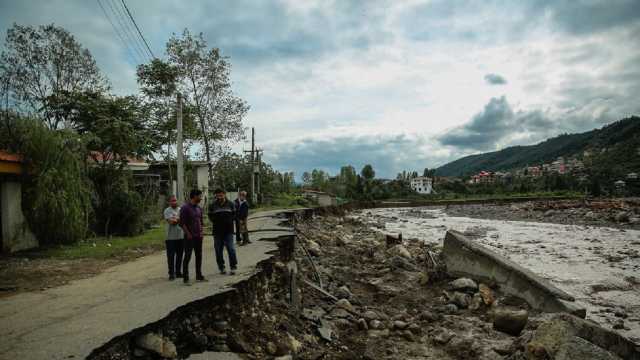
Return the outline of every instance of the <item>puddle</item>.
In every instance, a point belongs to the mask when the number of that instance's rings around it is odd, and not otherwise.
[[[396,208],[364,210],[354,213],[356,217],[375,226],[382,227],[389,232],[401,232],[405,239],[414,238],[431,243],[442,244],[446,230],[456,230],[464,233],[474,240],[540,275],[574,296],[580,304],[586,307],[588,318],[609,329],[619,317],[624,317],[624,324],[628,329],[616,330],[640,344],[640,231],[598,227],[529,222],[476,219],[464,217],[448,217],[443,209]]]

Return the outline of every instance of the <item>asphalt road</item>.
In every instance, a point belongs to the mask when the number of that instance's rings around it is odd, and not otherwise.
[[[203,272],[208,281],[187,286],[183,285],[181,279],[171,282],[167,279],[166,256],[164,252],[143,257],[131,262],[115,266],[92,278],[76,281],[66,285],[39,292],[24,293],[0,300],[0,360],[27,359],[83,359],[93,350],[117,336],[165,317],[177,307],[215,294],[250,276],[259,262],[270,257],[269,252],[278,249],[274,241],[268,241],[280,235],[291,234],[290,229],[279,226],[278,212],[256,213],[249,223],[253,244],[237,248],[239,261],[238,273],[233,276],[219,274],[216,266],[211,236],[205,237]],[[191,274],[195,262],[192,257]]]

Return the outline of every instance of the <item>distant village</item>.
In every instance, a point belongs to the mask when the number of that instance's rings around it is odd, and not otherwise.
[[[455,182],[463,182],[468,185],[509,184],[515,179],[533,179],[553,175],[565,175],[573,177],[579,182],[588,182],[587,167],[584,162],[576,157],[559,157],[554,161],[538,165],[528,166],[510,171],[481,171],[467,178],[453,177],[429,177],[421,176],[412,178],[410,182],[411,189],[416,193],[425,195],[437,193],[434,187],[434,183],[441,184]],[[630,172],[623,178],[615,180],[613,186],[623,192],[629,182],[636,184],[640,181],[640,175],[636,172]],[[587,159],[592,156],[591,151],[584,151],[582,155],[582,159]]]

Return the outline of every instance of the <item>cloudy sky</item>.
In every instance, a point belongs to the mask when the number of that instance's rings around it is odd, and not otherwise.
[[[540,0],[518,1],[395,1],[307,0],[199,1],[127,0],[128,5],[157,56],[164,57],[164,45],[171,33],[180,33],[184,28],[203,33],[208,42],[231,58],[235,91],[252,105],[245,125],[256,127],[258,144],[265,149],[265,158],[278,169],[295,171],[299,175],[310,168],[321,168],[334,174],[341,165],[352,164],[359,168],[370,162],[381,177],[394,177],[399,170],[435,167],[465,155],[492,150],[515,144],[530,144],[561,133],[588,130],[640,112],[640,0],[568,1]],[[93,55],[118,94],[136,93],[135,65],[142,57],[124,46],[102,11],[97,0],[0,1],[0,30],[3,34],[12,23],[33,24],[55,23],[70,30]],[[121,0],[99,0],[109,14]]]

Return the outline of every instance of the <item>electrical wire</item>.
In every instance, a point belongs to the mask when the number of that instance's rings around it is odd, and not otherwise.
[[[125,0],[121,0],[122,3],[129,17],[133,23],[145,46],[151,57],[155,59],[156,58],[151,49],[149,45],[143,35],[135,20],[126,4]]]
[[[103,12],[108,21],[111,25],[117,36],[126,50],[128,54],[128,58],[131,65],[136,66],[138,61],[134,55],[131,48],[122,35],[118,27],[114,23],[111,18],[102,4],[100,0],[96,0]]]
[[[146,57],[139,44],[137,41],[137,39],[131,31],[130,27],[127,26],[127,21],[122,12],[116,0],[103,0],[106,1],[110,9],[117,21],[127,40],[127,42],[135,52],[137,56],[137,60],[138,64],[145,63],[146,61]]]

